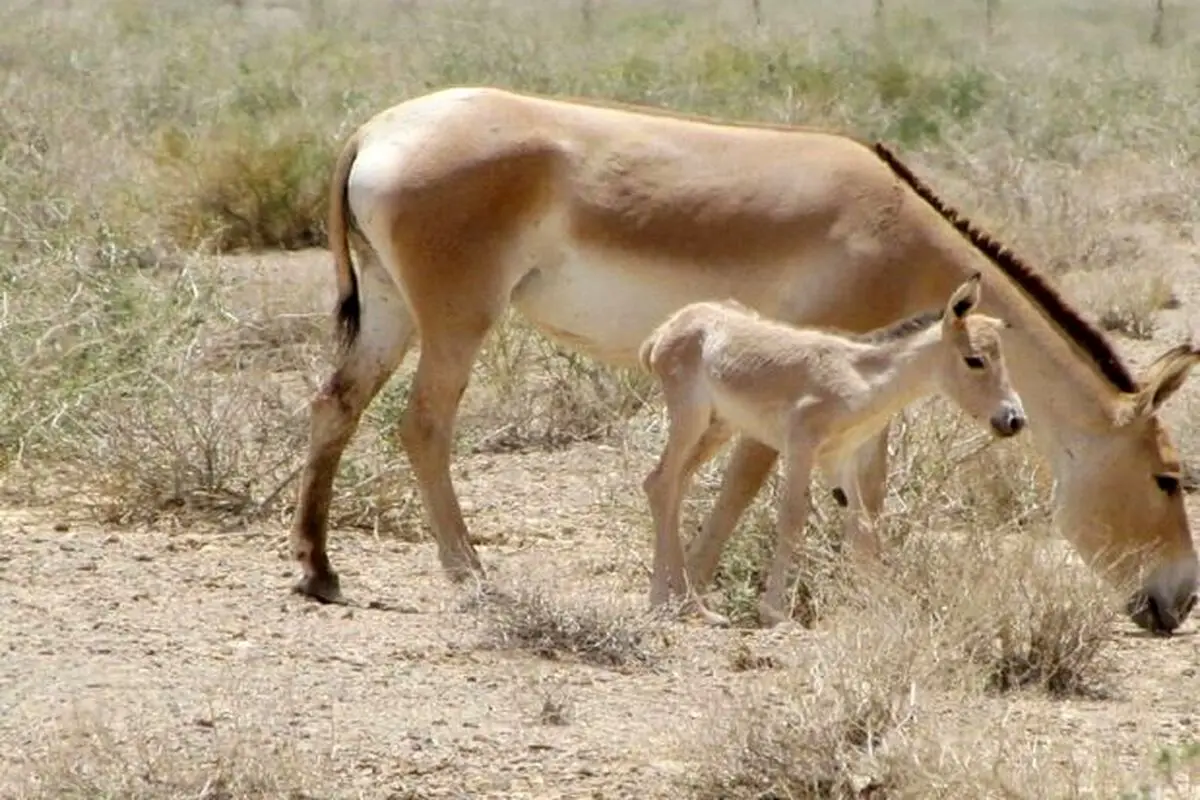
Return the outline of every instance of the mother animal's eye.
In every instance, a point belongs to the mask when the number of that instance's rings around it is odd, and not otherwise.
[[[965,363],[970,369],[977,370],[985,368],[985,361],[983,357],[977,356],[967,356],[963,358]]]
[[[1179,491],[1180,485],[1180,476],[1172,473],[1159,473],[1154,476],[1157,484],[1162,491],[1169,496],[1174,496]]]

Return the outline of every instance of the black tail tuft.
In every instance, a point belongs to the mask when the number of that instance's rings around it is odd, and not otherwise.
[[[354,344],[360,332],[361,318],[361,308],[356,276],[351,272],[352,291],[338,303],[336,311],[336,325],[339,339],[342,347],[347,348]]]

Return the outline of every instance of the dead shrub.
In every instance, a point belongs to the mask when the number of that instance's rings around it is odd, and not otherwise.
[[[1098,324],[1105,330],[1120,333],[1135,339],[1144,340],[1152,339],[1156,330],[1155,313],[1161,310],[1178,307],[1179,302],[1173,291],[1170,278],[1157,270],[1133,271],[1114,271],[1112,275],[1091,277],[1088,290],[1087,304],[1096,311]]]
[[[927,672],[923,651],[929,646],[915,616],[901,603],[888,610],[876,608],[855,625],[840,627],[814,641],[810,663],[779,674],[766,693],[740,698],[733,708],[719,708],[709,723],[711,732],[703,743],[704,760],[696,774],[685,781],[692,796],[703,799],[816,798],[886,797],[893,781],[886,755],[904,736],[916,709],[917,694]]]
[[[934,397],[910,406],[897,416],[890,431],[888,493],[880,531],[890,546],[901,545],[911,531],[941,528],[1026,529],[1049,521],[1045,501],[1050,481],[1028,435],[1001,441],[978,423],[970,420],[944,398]]]
[[[275,125],[234,116],[228,123],[195,137],[172,129],[160,135],[158,161],[165,178],[182,187],[182,198],[165,211],[164,227],[167,235],[180,246],[221,251],[277,248],[287,250],[326,245],[325,218],[327,185],[338,143],[294,123]]]
[[[180,733],[131,736],[118,727],[85,717],[70,725],[57,726],[53,741],[35,743],[20,789],[7,797],[20,797],[29,800],[95,800],[99,798],[121,798],[125,800],[180,800],[197,797],[206,800],[297,800],[314,796],[324,782],[313,762],[321,765],[326,759],[296,752],[294,746],[265,731],[238,730],[206,736],[191,747],[179,747]]]
[[[990,530],[986,541],[973,531],[914,535],[905,546],[889,554],[895,582],[922,604],[933,623],[943,628],[957,658],[950,665],[969,682],[978,682],[987,690],[1001,692],[1022,688],[1037,689],[1053,697],[1103,698],[1111,694],[1113,604],[1105,602],[1110,591],[1065,552],[1065,545],[1046,534],[1040,537],[1022,533],[1002,538]]]
[[[650,377],[636,370],[614,368],[565,349],[539,334],[511,311],[493,333],[482,353],[477,368],[478,380],[488,398],[486,411],[474,413],[472,422],[478,433],[470,445],[473,452],[518,452],[532,449],[556,450],[581,442],[604,442],[618,436],[628,419],[644,407],[657,391]]]
[[[209,518],[230,521],[258,517],[270,511],[295,473],[291,471],[306,440],[304,419],[286,403],[282,391],[263,376],[244,371],[232,379],[200,371],[186,361],[128,375],[125,385],[96,399],[96,406],[78,420],[78,447],[105,466],[103,470],[89,470],[78,477],[95,491],[95,505],[103,521],[116,524],[153,523],[166,517]],[[81,455],[76,464],[88,464]]]
[[[546,588],[525,585],[513,587],[484,582],[473,592],[462,606],[463,610],[480,614],[487,625],[487,646],[525,650],[542,658],[553,659],[566,655],[591,664],[608,667],[650,666],[657,662],[659,654],[653,642],[659,630],[653,616],[615,602],[584,602],[575,598],[558,597]]]

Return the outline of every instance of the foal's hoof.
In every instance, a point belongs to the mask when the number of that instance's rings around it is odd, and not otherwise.
[[[790,615],[786,614],[771,606],[764,603],[760,603],[758,609],[759,622],[761,627],[766,628],[774,628],[788,625],[791,621]]]
[[[342,604],[346,602],[341,592],[339,576],[335,573],[329,572],[322,574],[308,574],[301,578],[293,587],[293,593],[314,599],[322,603],[337,604]]]
[[[709,609],[697,597],[684,602],[680,609],[680,618],[697,620],[706,626],[724,628],[730,627],[731,623],[728,618]]]
[[[731,627],[731,622],[729,618],[718,613],[709,610],[705,608],[700,611],[698,615],[700,620],[707,626],[721,628],[727,628]]]

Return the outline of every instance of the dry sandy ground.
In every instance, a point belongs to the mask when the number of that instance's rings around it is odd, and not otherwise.
[[[216,534],[110,531],[12,507],[0,513],[0,795],[19,798],[39,776],[100,774],[94,782],[125,798],[118,781],[192,771],[217,775],[212,763],[318,797],[678,797],[672,783],[697,755],[696,743],[721,703],[751,683],[771,680],[771,670],[738,671],[733,656],[744,644],[785,666],[802,663],[817,634],[671,627],[663,661],[651,667],[611,669],[484,647],[479,617],[458,607],[463,595],[442,580],[431,546],[335,531],[331,550],[354,608],[320,606],[287,593],[295,574],[279,527]],[[454,473],[487,565],[500,576],[558,586],[594,601],[642,602],[649,532],[612,515],[614,493],[634,493],[647,462],[605,447],[582,445],[559,452],[470,456],[458,461]],[[1027,696],[993,700],[971,712],[978,734],[999,742],[1001,724],[1083,756],[1100,747],[1131,767],[1146,763],[1154,745],[1186,740],[1200,730],[1200,638],[1195,620],[1170,640],[1144,638],[1124,629],[1118,639],[1119,696],[1113,700],[1057,702]],[[273,260],[303,285],[320,287],[308,301],[323,309],[332,281],[326,257],[318,252]],[[1155,343],[1124,348],[1140,363],[1189,325],[1196,280],[1189,272],[1179,281],[1184,307],[1163,315],[1171,327]],[[185,796],[224,796],[201,780]],[[1172,408],[1172,425],[1181,428],[1189,403]],[[1200,500],[1193,496],[1191,514],[1200,519]]]

